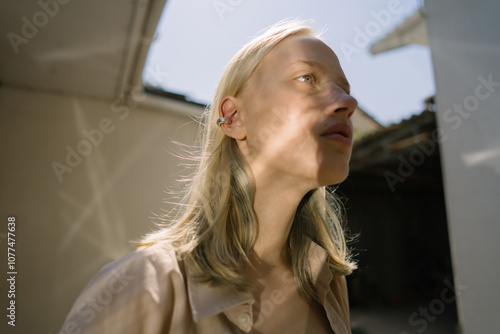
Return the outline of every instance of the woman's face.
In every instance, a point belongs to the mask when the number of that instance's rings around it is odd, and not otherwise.
[[[308,190],[321,186],[339,183],[347,177],[352,145],[352,124],[350,119],[358,103],[350,94],[350,88],[335,53],[325,44],[317,38],[305,36],[291,36],[281,42],[267,54],[255,70],[245,88],[236,101],[239,116],[245,125],[246,137],[238,142],[239,146],[250,165],[254,175],[270,180],[281,178],[297,184],[306,186]]]

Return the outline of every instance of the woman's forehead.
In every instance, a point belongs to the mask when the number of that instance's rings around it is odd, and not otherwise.
[[[273,67],[280,67],[280,68],[300,65],[303,64],[308,65],[326,70],[328,68],[337,68],[339,64],[338,58],[332,49],[319,39],[311,36],[302,36],[291,36],[286,38],[273,48],[263,59],[259,65],[260,68]]]

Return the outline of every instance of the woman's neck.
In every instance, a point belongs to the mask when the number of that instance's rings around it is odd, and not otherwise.
[[[264,177],[263,175],[254,175],[255,179],[256,189],[254,201],[254,210],[256,214],[258,225],[257,238],[253,248],[255,258],[254,265],[258,267],[270,269],[274,267],[289,266],[288,255],[288,239],[298,205],[305,194],[304,190],[301,190],[284,182],[280,182],[275,178]]]

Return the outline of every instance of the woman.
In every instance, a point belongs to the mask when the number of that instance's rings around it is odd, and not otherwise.
[[[136,251],[102,268],[85,289],[68,315],[61,333],[316,333],[350,333],[347,293],[344,275],[350,274],[355,266],[349,259],[338,215],[338,206],[331,206],[324,186],[339,183],[347,177],[352,137],[351,117],[357,105],[335,53],[302,21],[284,21],[272,27],[242,48],[229,63],[220,81],[212,104],[207,113],[202,152],[197,169],[186,195],[182,212],[171,223],[141,240]]]

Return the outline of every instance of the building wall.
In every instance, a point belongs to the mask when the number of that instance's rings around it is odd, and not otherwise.
[[[163,200],[172,197],[165,192],[182,174],[179,160],[170,153],[178,151],[172,140],[193,145],[197,132],[195,122],[187,116],[175,112],[185,110],[194,114],[202,112],[201,107],[188,107],[184,103],[160,102],[154,108],[152,100],[145,99],[142,104],[118,105],[116,101],[83,99],[66,95],[58,95],[3,86],[0,90],[0,124],[2,161],[0,165],[1,185],[1,216],[3,220],[0,237],[1,246],[0,255],[4,262],[7,257],[7,217],[14,216],[16,220],[16,329],[7,325],[5,319],[7,300],[5,278],[2,282],[0,298],[3,310],[0,333],[58,333],[64,319],[77,296],[90,279],[103,266],[133,250],[129,242],[153,228],[152,217],[170,207]],[[74,155],[66,161],[68,152],[72,150],[88,155],[79,158]],[[60,163],[60,179],[54,169],[54,162]]]
[[[383,128],[383,126],[377,122],[372,118],[365,113],[365,112],[358,108],[354,113],[352,117],[352,120],[354,132],[354,139],[357,140],[367,135],[379,130]]]
[[[442,0],[438,1],[425,1],[427,25],[435,72],[438,125],[443,131],[441,146],[447,212],[458,303],[458,311],[463,333],[497,333],[500,326],[500,320],[496,313],[500,299],[498,254],[500,254],[500,205],[500,122],[500,68],[499,64],[500,30],[500,2],[493,0],[474,1],[470,0]]]

